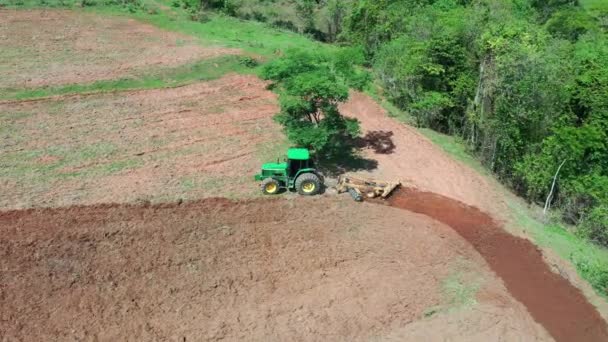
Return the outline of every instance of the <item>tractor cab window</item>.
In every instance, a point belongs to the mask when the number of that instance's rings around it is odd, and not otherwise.
[[[314,168],[314,164],[311,159],[305,160],[290,159],[289,161],[288,159],[288,172],[290,177],[295,177],[298,172],[299,171],[303,169],[310,168]]]
[[[302,167],[302,162],[304,161],[298,160],[289,160],[289,176],[293,178]]]

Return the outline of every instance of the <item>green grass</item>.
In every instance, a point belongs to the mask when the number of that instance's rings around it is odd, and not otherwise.
[[[233,72],[244,74],[255,73],[256,69],[245,66],[241,56],[223,56],[217,58],[209,59],[186,65],[162,70],[152,74],[144,74],[138,77],[102,81],[86,84],[74,84],[63,86],[28,89],[0,89],[0,100],[21,100],[39,98],[58,95],[90,93],[121,91],[127,90],[163,88],[180,86],[200,81],[207,81],[219,78],[228,73]]]
[[[440,305],[429,308],[424,312],[424,317],[430,317],[438,313],[469,309],[477,304],[476,296],[483,282],[482,276],[476,270],[476,266],[466,260],[459,258],[450,264],[452,270],[448,276],[441,281],[442,302]]]
[[[472,282],[465,280],[462,274],[454,271],[443,283],[443,291],[445,299],[450,309],[457,309],[468,308],[476,304],[476,294],[478,291],[480,285],[476,282]]]
[[[132,15],[133,17],[163,29],[182,33],[199,38],[204,45],[216,45],[233,48],[238,48],[248,52],[264,56],[271,57],[289,48],[315,49],[314,48],[334,49],[334,47],[315,42],[301,35],[291,32],[270,27],[266,24],[252,21],[246,21],[222,15],[212,15],[207,22],[201,23],[189,20],[187,15],[182,9],[172,9],[172,14],[164,12],[157,15],[150,15],[140,12]]]

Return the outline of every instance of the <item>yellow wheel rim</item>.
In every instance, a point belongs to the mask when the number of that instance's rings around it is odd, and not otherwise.
[[[265,191],[268,193],[275,193],[277,190],[277,185],[273,183],[270,183],[265,186]]]
[[[302,188],[303,192],[307,193],[311,193],[315,191],[316,187],[314,183],[310,182],[308,182],[304,184],[303,183]]]

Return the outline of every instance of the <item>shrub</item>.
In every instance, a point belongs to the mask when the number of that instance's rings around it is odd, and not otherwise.
[[[248,68],[254,68],[258,66],[259,64],[258,60],[255,59],[255,58],[248,56],[244,56],[239,58],[239,63],[244,66]]]
[[[553,35],[573,41],[575,41],[583,34],[595,27],[595,23],[593,18],[583,10],[579,9],[567,9],[555,13],[547,22],[547,30]]]
[[[604,295],[608,295],[608,265],[597,262],[592,262],[584,258],[580,258],[576,255],[572,255],[571,258],[578,271],[584,279],[585,279],[600,293]]]
[[[608,246],[608,205],[603,205],[594,208],[590,212],[582,221],[577,230],[577,233],[595,242],[604,246]]]

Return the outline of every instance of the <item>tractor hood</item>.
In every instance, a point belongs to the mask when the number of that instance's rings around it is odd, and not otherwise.
[[[287,168],[287,163],[267,163],[262,165],[262,170],[286,170]]]

